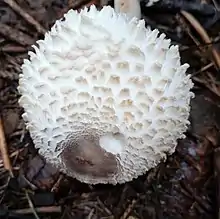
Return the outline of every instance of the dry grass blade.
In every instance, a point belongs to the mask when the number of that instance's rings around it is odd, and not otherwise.
[[[8,170],[11,176],[12,177],[13,177],[13,173],[11,164],[8,153],[6,141],[4,133],[3,124],[1,117],[0,118],[0,147],[1,155],[3,160],[4,166],[5,169]]]
[[[206,31],[197,20],[193,15],[185,11],[181,11],[181,13],[190,23],[193,27],[198,33],[206,44],[212,44],[212,42],[207,32]],[[220,68],[220,56],[216,49],[212,47],[212,52],[215,63],[218,68],[219,70]]]
[[[35,27],[38,32],[42,34],[45,34],[46,33],[46,29],[40,24],[31,16],[26,12],[13,0],[2,0],[7,4],[16,12],[21,16],[30,24]]]

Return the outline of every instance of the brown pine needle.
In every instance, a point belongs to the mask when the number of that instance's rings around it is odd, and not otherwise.
[[[62,210],[61,206],[47,206],[45,207],[39,207],[35,208],[35,211],[38,213],[61,213],[62,211]],[[24,209],[20,209],[11,211],[12,213],[17,214],[32,214],[33,212],[34,211],[30,208],[26,208]]]
[[[59,188],[60,184],[64,177],[61,173],[58,179],[53,186],[51,190],[51,192],[56,192]]]
[[[40,219],[36,211],[36,209],[35,209],[33,204],[31,200],[27,191],[24,193],[26,193],[26,197],[28,201],[29,206],[32,212],[36,219]]]
[[[206,44],[212,44],[212,42],[207,32],[206,31],[193,15],[185,11],[181,11],[181,14],[189,21],[192,26],[198,33]],[[216,66],[220,69],[220,55],[217,50],[213,47],[212,48],[212,52],[213,56]]]
[[[9,172],[12,178],[13,177],[14,177],[11,164],[8,153],[6,141],[4,133],[2,118],[0,116],[0,149],[2,160],[3,160],[4,168],[9,171]]]
[[[128,218],[129,215],[133,209],[137,201],[138,200],[133,199],[131,203],[127,208],[123,214],[120,218],[120,219],[124,219]]]
[[[39,33],[44,34],[46,33],[46,29],[37,21],[30,15],[26,12],[13,0],[2,0],[7,4],[17,13],[21,16],[30,24],[35,27],[35,28]]]

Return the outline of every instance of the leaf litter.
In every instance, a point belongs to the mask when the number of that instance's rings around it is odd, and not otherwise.
[[[2,0],[0,4],[0,112],[1,116],[0,137],[0,218],[59,219],[172,219],[191,219],[204,218],[209,219],[218,218],[220,205],[220,157],[219,148],[220,112],[219,59],[220,37],[219,33],[220,27],[219,1],[209,0],[162,0],[150,7],[146,7],[148,0],[141,0],[142,14],[147,23],[153,28],[157,28],[171,38],[173,44],[179,45],[183,62],[187,62],[191,65],[189,71],[195,84],[194,90],[196,97],[192,101],[192,106],[190,118],[191,122],[186,139],[179,141],[176,151],[168,160],[137,179],[122,185],[99,185],[93,186],[84,184],[67,177],[46,163],[38,154],[21,118],[22,109],[18,105],[18,94],[16,88],[18,84],[18,76],[21,64],[32,44],[38,39],[42,38],[44,33],[67,11],[71,8],[78,10],[86,5],[95,4],[101,8],[104,3],[113,6],[113,1],[65,0],[41,0],[37,1],[25,0]]]

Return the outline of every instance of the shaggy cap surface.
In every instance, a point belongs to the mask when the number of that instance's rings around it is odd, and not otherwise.
[[[20,104],[24,109],[23,117],[34,143],[40,154],[66,174],[83,182],[92,184],[103,183],[123,183],[136,178],[155,166],[175,151],[178,139],[184,138],[184,133],[189,125],[190,99],[194,96],[190,89],[194,86],[189,75],[185,74],[189,64],[181,65],[178,46],[170,46],[170,39],[165,39],[165,35],[145,27],[144,21],[135,18],[131,20],[121,14],[116,13],[113,8],[106,6],[100,12],[93,5],[90,10],[86,8],[80,12],[72,10],[65,14],[63,19],[57,21],[50,31],[45,35],[45,39],[37,41],[38,46],[34,46],[34,52],[29,52],[30,58],[25,60],[22,66],[18,89],[21,95]]]

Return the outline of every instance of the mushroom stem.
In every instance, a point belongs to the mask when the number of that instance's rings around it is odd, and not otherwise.
[[[126,14],[129,19],[133,19],[131,18],[135,17],[139,19],[141,18],[141,13],[140,0],[115,0],[114,3],[114,7],[116,12],[118,13],[122,13]]]

